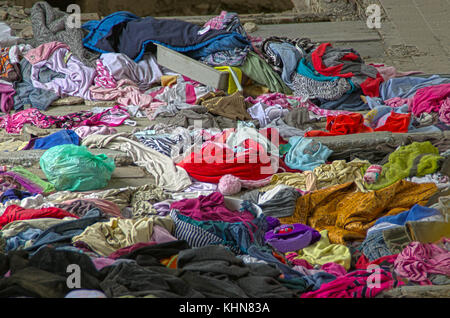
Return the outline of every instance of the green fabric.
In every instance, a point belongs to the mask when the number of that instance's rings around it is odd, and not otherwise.
[[[279,154],[282,155],[286,154],[292,147],[292,144],[288,143],[286,144],[280,144],[279,147]]]
[[[15,172],[26,178],[31,181],[42,189],[43,193],[51,193],[56,191],[55,187],[50,183],[43,180],[34,174],[30,172],[24,168],[20,166],[16,166],[11,169],[11,171]]]
[[[425,222],[417,221],[410,221],[406,223],[406,228],[411,241],[416,241],[424,243],[434,243],[445,237],[450,237],[450,222],[434,221],[429,221]]]
[[[414,142],[409,145],[401,147],[389,155],[388,162],[383,165],[383,169],[376,183],[370,185],[366,184],[366,188],[370,190],[378,190],[389,186],[402,179],[415,176],[420,177],[436,172],[439,168],[439,160],[444,158],[439,155],[439,150],[428,141],[424,142]]]
[[[397,254],[402,252],[403,250],[411,241],[406,230],[406,226],[398,226],[391,228],[387,229],[382,232],[384,241],[386,245],[392,254]]]
[[[288,95],[292,94],[292,90],[288,87],[278,74],[271,68],[269,64],[260,57],[254,52],[250,51],[243,65],[239,67],[244,74],[254,81],[269,88],[270,92],[279,92]]]

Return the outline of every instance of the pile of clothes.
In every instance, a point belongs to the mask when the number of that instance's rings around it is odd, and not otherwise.
[[[105,298],[109,297],[204,298],[214,297],[247,298],[373,298],[400,286],[450,285],[450,146],[445,134],[450,126],[450,79],[436,75],[421,78],[416,72],[399,72],[390,66],[365,63],[357,51],[301,37],[294,39],[281,37],[255,38],[246,33],[237,14],[224,11],[201,26],[178,20],[143,17],[121,11],[71,29],[64,22],[69,16],[43,1],[32,6],[33,39],[1,48],[0,70],[1,128],[11,138],[0,143],[1,151],[51,150],[66,144],[89,150],[116,150],[126,154],[152,177],[153,183],[139,186],[68,191],[24,166],[0,166],[0,297]],[[159,65],[155,53],[157,43],[231,75],[228,91],[217,90]],[[374,134],[378,132],[411,133],[404,144],[394,146],[391,139],[372,148],[339,149],[331,147],[326,136],[334,140],[353,134]],[[97,106],[60,116],[47,115],[45,111],[63,99]],[[32,127],[38,130],[27,139],[17,137]],[[80,280],[70,274],[74,263],[82,272]],[[137,127],[135,118],[148,119],[148,127]],[[120,132],[115,128],[125,125],[133,127],[132,132]],[[439,133],[443,138],[426,136]]]

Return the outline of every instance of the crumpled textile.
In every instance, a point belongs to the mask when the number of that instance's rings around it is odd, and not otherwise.
[[[287,153],[284,160],[287,166],[292,169],[302,170],[303,171],[308,170],[312,170],[322,164],[324,164],[333,151],[326,146],[321,143],[310,138],[306,138],[301,136],[294,136],[289,139],[289,142],[292,146]]]
[[[90,135],[97,135],[95,134],[104,135],[108,135],[115,134],[118,132],[115,128],[102,125],[98,126],[80,126],[74,129],[75,133],[81,138],[84,138]]]
[[[155,177],[155,184],[169,191],[180,191],[192,184],[192,182],[186,170],[174,164],[170,157],[168,157],[138,142],[128,138],[126,133],[118,133],[120,134],[108,135],[91,135],[87,137],[82,141],[82,145],[86,146],[89,148],[104,148],[122,151],[128,153],[133,159],[136,165],[143,167]]]
[[[93,100],[108,101],[115,101],[119,104],[125,106],[132,105],[136,105],[142,107],[149,107],[152,102],[153,102],[153,98],[149,95],[144,93],[138,88],[137,84],[127,79],[122,79],[117,82],[117,86],[113,88],[106,88],[99,86],[91,86],[90,89],[91,95]]]
[[[430,141],[423,142],[414,142],[406,146],[402,146],[400,147],[389,155],[387,163],[383,165],[382,171],[378,179],[375,183],[366,186],[367,189],[372,190],[378,190],[391,185],[401,179],[417,176],[420,177],[436,172],[439,168],[439,160],[444,158],[439,155],[438,149],[432,145]]]
[[[442,105],[446,99],[450,98],[450,83],[447,83],[418,89],[412,99],[411,111],[416,117],[423,113],[439,112]]]
[[[242,92],[238,91],[228,96],[221,96],[216,93],[210,93],[203,96],[199,98],[196,102],[197,105],[201,105],[207,108],[209,112],[215,115],[223,116],[231,119],[238,120],[251,120],[252,118],[247,110],[251,104],[246,102]]]
[[[450,274],[450,251],[436,244],[431,244],[416,242],[412,242],[400,253],[399,253],[394,263],[395,272],[400,276],[408,278],[410,281],[424,285],[430,285],[432,284],[429,279],[429,274],[439,274],[449,276]]]
[[[312,64],[315,70],[321,74],[327,76],[336,76],[344,78],[349,78],[356,86],[361,88],[364,95],[372,97],[378,97],[380,93],[379,88],[380,84],[384,81],[381,75],[374,66],[365,64],[358,52],[353,49],[335,48],[329,43],[322,43],[319,47],[306,57],[307,62]]]
[[[342,244],[335,244],[331,243],[328,237],[328,231],[323,229],[320,233],[320,240],[306,247],[295,252],[290,252],[286,253],[286,257],[291,261],[299,259],[305,260],[312,265],[323,265],[330,262],[338,264],[343,266],[346,270],[350,270],[351,259],[351,255],[348,247]]]
[[[326,117],[329,115],[333,115],[350,114],[353,112],[342,110],[331,110],[323,109],[317,106],[310,101],[302,101],[302,98],[297,96],[289,96],[282,93],[266,93],[268,94],[263,94],[255,98],[248,96],[245,100],[253,104],[260,102],[270,106],[280,105],[284,108],[293,109],[300,107],[306,108],[313,113],[319,117]]]
[[[445,124],[450,125],[450,97],[448,97],[440,103],[439,115],[439,119]]]
[[[154,226],[158,225],[164,228],[170,233],[174,233],[174,223],[170,217],[149,216],[136,219],[111,218],[105,222],[98,222],[89,226],[80,234],[72,238],[72,243],[81,242],[85,243],[94,251],[100,255],[105,257],[122,248],[141,242],[147,242],[152,241],[153,231]]]
[[[373,298],[380,293],[386,290],[389,290],[398,286],[404,285],[404,283],[395,279],[391,273],[380,268],[373,272],[365,270],[359,270],[351,272],[328,283],[322,284],[318,290],[307,292],[301,295],[300,298]]]
[[[364,120],[364,116],[359,113],[348,114],[333,116],[327,116],[327,120],[326,129],[329,131],[313,130],[309,131],[305,133],[305,137],[330,136],[334,136],[351,134],[362,133],[368,133],[373,132],[373,129],[365,125]]]
[[[95,75],[95,69],[85,65],[66,47],[55,46],[50,48],[48,53],[48,58],[44,56],[36,58],[37,62],[33,58],[37,54],[41,53],[40,47],[50,45],[46,43],[35,49],[29,51],[25,57],[32,65],[30,78],[34,87],[54,91],[60,97],[71,96],[75,96],[83,98],[87,100],[93,100],[89,88],[93,84]],[[39,81],[39,71],[45,67],[54,71],[66,75],[62,78],[56,78],[49,82],[44,83]]]
[[[295,212],[291,217],[279,218],[282,224],[302,223],[310,226],[320,231],[328,230],[330,242],[343,244],[349,241],[363,241],[367,231],[373,225],[377,218],[387,215],[394,215],[409,209],[415,204],[425,205],[427,201],[438,190],[435,184],[417,184],[401,180],[388,187],[379,190],[366,193],[357,191],[357,185],[351,182],[322,189],[304,195],[298,198]]]
[[[156,83],[161,80],[162,72],[156,61],[156,57],[152,53],[148,53],[143,56],[142,60],[136,63],[126,55],[122,53],[103,53],[99,59],[104,67],[116,82],[122,79],[126,79],[136,83],[140,90],[146,90],[150,88],[152,84]]]

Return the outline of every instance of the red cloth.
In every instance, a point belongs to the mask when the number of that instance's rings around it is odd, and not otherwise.
[[[326,53],[327,47],[331,47],[331,43],[323,43],[315,50],[311,54],[312,61],[314,69],[322,75],[332,77],[337,76],[345,78],[349,78],[355,76],[352,72],[341,74],[342,69],[344,64],[340,64],[335,66],[330,67],[326,67],[323,63],[322,59],[324,54]]]
[[[371,262],[364,254],[362,254],[357,261],[355,265],[356,270],[361,270],[366,269],[371,265],[379,265],[384,262],[387,262],[393,264],[396,259],[398,255],[399,254],[396,254],[384,256],[375,260]]]
[[[305,133],[305,137],[325,136],[348,135],[346,134],[364,133],[373,132],[373,129],[369,127],[364,124],[364,118],[362,114],[356,113],[346,114],[334,116],[327,116],[327,123],[326,128],[329,132],[318,130],[312,130]]]
[[[130,254],[132,252],[140,248],[148,246],[156,245],[158,243],[154,242],[140,242],[117,250],[109,255],[108,258],[117,259],[124,255]]]
[[[360,86],[364,95],[366,96],[373,97],[379,97],[379,90],[380,84],[384,82],[384,79],[380,73],[377,73],[377,77],[375,79],[370,77],[367,78]]]
[[[396,133],[404,133],[408,132],[410,123],[411,115],[410,113],[406,114],[397,113],[395,112],[391,112],[391,114],[387,119],[384,125],[376,128],[374,131],[388,131]]]
[[[344,78],[350,78],[359,75],[352,72],[342,73],[343,69],[345,65],[345,61],[351,61],[364,63],[361,58],[357,54],[353,53],[348,53],[339,59],[344,63],[333,66],[327,67],[323,64],[323,56],[326,54],[327,48],[332,46],[331,43],[323,43],[315,50],[311,54],[311,58],[314,69],[321,74],[325,76],[334,77],[336,76]],[[367,78],[360,86],[364,95],[371,97],[379,97],[379,86],[385,80],[377,70],[377,74],[376,78],[367,77]]]
[[[194,152],[190,154],[181,161],[177,165],[185,169],[191,177],[202,182],[219,183],[221,177],[227,174],[233,175],[243,180],[261,180],[266,178],[272,174],[266,174],[271,171],[274,173],[277,171],[272,171],[270,157],[259,143],[248,138],[243,144],[245,151],[235,152],[220,142],[205,142],[199,152]]]
[[[61,209],[53,207],[38,209],[26,209],[21,207],[17,205],[11,205],[6,208],[4,213],[0,217],[0,229],[4,227],[8,223],[19,220],[25,220],[43,218],[54,218],[61,219],[65,217],[70,217],[79,218],[78,216]]]

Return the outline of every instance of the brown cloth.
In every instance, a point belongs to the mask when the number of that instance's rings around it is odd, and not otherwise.
[[[200,98],[196,102],[197,105],[201,105],[207,108],[211,114],[223,116],[231,119],[238,120],[252,120],[252,118],[246,109],[252,106],[252,103],[246,102],[242,92],[238,91],[228,96],[224,96],[223,92],[211,92]]]
[[[428,183],[420,184],[401,180],[388,187],[367,193],[359,192],[356,184],[352,182],[330,187],[309,193],[297,199],[296,208],[292,216],[279,219],[282,224],[302,223],[310,226],[319,231],[328,230],[330,243],[345,244],[349,241],[364,240],[367,230],[372,226],[378,218],[389,215],[394,215],[410,209],[414,204],[425,205],[427,201],[438,189],[434,183]]]

